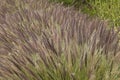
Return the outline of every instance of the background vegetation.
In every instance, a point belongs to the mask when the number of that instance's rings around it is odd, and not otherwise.
[[[96,16],[104,20],[106,20],[110,22],[110,26],[113,26],[111,27],[115,26],[119,27],[120,25],[120,10],[119,12],[120,8],[120,0],[53,0],[51,1],[62,2],[66,5],[72,6],[76,6],[74,7],[83,11],[83,12],[93,16]]]

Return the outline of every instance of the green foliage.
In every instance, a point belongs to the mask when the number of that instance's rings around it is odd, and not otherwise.
[[[61,0],[51,0],[49,1],[58,2],[62,3],[62,2],[66,5],[71,5],[73,2],[73,0],[63,0],[65,1]]]
[[[83,9],[82,10],[82,11],[90,15],[94,15],[100,17],[100,18],[108,21],[109,23],[110,21],[110,26],[113,26],[111,27],[116,26],[120,26],[120,10],[119,12],[120,8],[120,0],[72,0],[74,1],[69,0],[65,1],[67,0],[60,0],[60,2],[62,2],[66,4],[66,3],[70,3],[67,5],[72,5],[76,7],[77,8]],[[59,3],[59,0],[55,0],[58,1]]]
[[[87,12],[86,10],[88,9],[83,9],[85,10],[83,11],[86,11],[87,13],[96,15],[102,19],[110,21],[110,25],[113,26],[120,26],[120,10],[119,12],[120,8],[120,0],[103,0],[105,1],[99,0],[94,0],[96,1],[91,0],[90,3],[92,7],[93,5],[94,9],[90,10],[92,9],[89,9],[88,10]]]

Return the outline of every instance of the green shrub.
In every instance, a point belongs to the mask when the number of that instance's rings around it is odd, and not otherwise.
[[[113,27],[114,26],[118,26],[116,27],[120,26],[120,15],[119,17],[120,13],[120,10],[119,12],[120,8],[120,0],[94,0],[96,1],[91,0],[90,2],[91,6],[94,6],[94,9],[92,10],[88,8],[87,8],[83,10],[90,14],[94,14],[101,18],[102,19],[110,21],[110,25]]]
[[[100,17],[101,19],[108,20],[110,22],[110,26],[114,27],[112,26],[118,26],[116,27],[120,26],[120,10],[119,12],[120,8],[120,0],[53,0],[55,1],[62,2],[68,5],[72,5],[76,7],[77,8],[83,9],[82,10],[82,11],[90,15],[94,15]],[[70,4],[67,4],[68,3]]]

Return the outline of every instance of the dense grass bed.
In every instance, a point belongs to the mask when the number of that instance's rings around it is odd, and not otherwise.
[[[81,12],[76,10],[72,7],[65,7],[64,5],[57,3],[52,3],[47,0],[0,0],[1,4],[0,5],[0,80],[120,80],[120,58],[119,60],[120,55],[119,34],[119,30],[115,31],[113,28],[109,28],[108,22],[96,17],[93,18]]]

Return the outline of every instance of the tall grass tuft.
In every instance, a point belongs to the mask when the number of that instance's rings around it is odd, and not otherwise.
[[[118,33],[120,31],[116,32],[112,29],[107,29],[107,22],[94,18],[95,19],[88,17],[88,16],[76,11],[71,7],[64,7],[60,4],[49,3],[47,0],[33,0],[29,1],[25,0],[15,0],[15,3],[18,3],[17,8],[14,12],[7,12],[3,14],[5,18],[1,17],[0,22],[0,80],[119,80],[120,78],[119,53],[120,51]],[[9,1],[4,4],[10,4]]]

